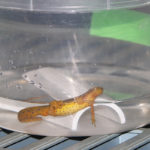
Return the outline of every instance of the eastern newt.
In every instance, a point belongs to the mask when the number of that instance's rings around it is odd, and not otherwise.
[[[93,105],[96,98],[98,96],[101,94],[102,94],[103,90],[101,87],[96,87],[91,89],[85,93],[77,97],[63,101],[59,100],[59,101],[54,100],[49,103],[49,105],[45,106],[41,106],[29,107],[21,110],[18,114],[18,118],[20,122],[28,122],[39,121],[43,119],[39,116],[49,116],[47,115],[54,116],[63,116],[70,115],[79,111],[89,106],[91,107],[91,118],[92,124],[96,125],[95,124],[95,118],[94,107]]]

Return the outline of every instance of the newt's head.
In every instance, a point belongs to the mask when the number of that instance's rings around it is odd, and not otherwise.
[[[99,87],[95,87],[91,89],[84,94],[76,98],[76,101],[79,103],[84,103],[85,102],[90,104],[94,102],[97,96],[101,95],[103,92],[103,88]]]
[[[103,93],[103,88],[99,87],[95,87],[90,90],[89,91],[93,97],[95,96],[95,98]],[[92,94],[93,94],[94,95],[92,95]]]
[[[86,98],[87,98],[92,101],[96,99],[96,97],[102,94],[103,92],[103,88],[99,87],[95,87],[91,89],[86,93]]]

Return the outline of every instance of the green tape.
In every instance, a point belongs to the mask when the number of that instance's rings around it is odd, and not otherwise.
[[[118,92],[114,92],[106,91],[104,89],[104,94],[115,100],[121,100],[128,99],[134,97],[134,95],[130,94],[122,93]]]
[[[126,10],[123,9],[119,10],[114,10],[106,11],[102,11],[98,13],[94,13],[92,17],[92,21],[91,25],[90,34],[93,35],[97,36],[110,38],[127,41],[135,43],[140,44],[147,46],[150,46],[150,15],[143,13],[131,10]]]

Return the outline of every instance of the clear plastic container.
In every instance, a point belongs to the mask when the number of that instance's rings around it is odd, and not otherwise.
[[[81,85],[87,84],[87,88],[98,86],[102,86],[107,94],[112,96],[113,91],[118,94],[125,94],[134,96],[141,95],[148,92],[150,87],[149,80],[150,59],[149,37],[146,33],[150,31],[149,27],[150,11],[149,0],[95,0],[91,1],[87,0],[49,0],[45,1],[41,0],[32,0],[26,1],[22,0],[0,0],[0,68],[0,96],[12,99],[22,100],[43,95],[46,93],[24,79],[23,75],[29,71],[35,70],[40,68],[49,67],[63,69],[74,76],[74,80],[80,81]],[[62,84],[61,88],[53,87],[57,93],[63,93],[63,89],[69,88],[63,85]],[[121,37],[125,32],[121,33],[125,25],[126,37]],[[125,9],[113,10],[119,8],[130,8],[130,10]],[[120,13],[125,20],[121,20],[121,16],[116,15]],[[73,96],[71,89],[69,87],[70,96]],[[65,94],[59,98],[62,99],[66,98]],[[58,97],[52,93],[52,98]],[[61,83],[55,83],[59,85]]]
[[[46,1],[40,0],[26,0],[28,1],[20,0],[0,0],[0,7],[3,8],[14,9],[25,10],[36,11],[40,11],[57,12],[55,13],[62,12],[74,12],[92,11],[109,9],[126,8],[140,6],[149,4],[150,2],[149,0],[91,0],[93,1],[85,0],[44,0]]]
[[[81,126],[75,131],[71,128],[74,123],[69,123],[72,116],[66,121],[62,121],[55,119],[54,124],[41,123],[29,124],[24,125],[20,123],[17,117],[18,111],[22,108],[37,104],[26,103],[19,102],[33,97],[39,97],[38,101],[65,100],[82,94],[91,88],[99,86],[104,89],[103,99],[113,99],[116,103],[116,100],[122,100],[135,97],[149,93],[150,89],[150,4],[150,0],[59,0],[0,0],[0,104],[0,109],[1,113],[0,118],[0,127],[33,134],[48,135],[54,134],[63,136],[66,135],[72,136],[72,133],[79,136],[87,135],[104,134],[103,131],[107,131],[106,124],[111,126],[110,122],[112,113],[110,111],[103,111],[103,109],[95,109],[104,113],[107,119],[109,114],[110,121],[106,122],[96,119],[99,124],[99,128],[94,128],[90,122],[90,110],[81,121]],[[134,106],[138,105],[141,113],[145,113],[145,104],[144,106],[134,100]],[[128,117],[131,118],[134,116],[131,108]],[[113,133],[116,131],[125,131],[125,129],[105,132],[105,133]],[[136,121],[140,122],[140,127],[143,122],[138,117]],[[61,123],[65,126],[62,132]],[[114,128],[109,128],[113,130],[118,123],[115,122]],[[103,128],[100,127],[101,122],[103,122]],[[66,126],[69,126],[69,130],[66,130]],[[125,116],[124,119],[121,123],[125,123]],[[59,122],[56,127],[56,120]],[[136,128],[137,124],[131,127]],[[4,119],[3,114],[7,114]],[[54,132],[50,132],[49,127]],[[149,120],[144,118],[141,116],[142,119]],[[128,101],[133,106],[132,102]],[[128,121],[132,124],[132,121]],[[53,133],[57,131],[57,134]]]

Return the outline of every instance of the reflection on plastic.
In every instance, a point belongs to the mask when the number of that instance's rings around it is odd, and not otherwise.
[[[31,83],[38,88],[39,88],[44,91],[48,94],[55,99],[66,99],[78,96],[87,91],[90,87],[84,83],[82,83],[75,78],[73,74],[70,73],[70,71],[65,71],[67,70],[54,68],[48,67],[50,68],[43,68],[31,71],[24,74],[23,77],[30,83]]]
[[[87,84],[84,82],[79,80],[74,74],[67,70],[63,69],[54,68],[50,67],[46,67],[48,68],[43,68],[35,70],[33,70],[24,74],[23,73],[23,78],[29,82],[31,84],[32,84],[38,88],[39,88],[45,92],[53,98],[58,100],[61,99],[61,100],[79,96],[80,95],[84,93],[89,89],[92,88],[89,84]],[[106,98],[104,98],[100,97],[95,100],[98,102],[115,102],[115,101],[108,97]]]
[[[35,0],[37,1],[32,0],[28,1],[20,0],[0,0],[0,6],[3,8],[7,8],[23,10],[37,11],[41,11],[56,12],[56,13],[61,12],[83,12],[100,10],[111,9],[124,8],[131,7],[135,7],[145,5],[149,3],[149,0],[117,0],[117,3],[116,0],[91,0],[93,1],[85,0],[63,0],[45,0],[43,3],[43,0]]]

